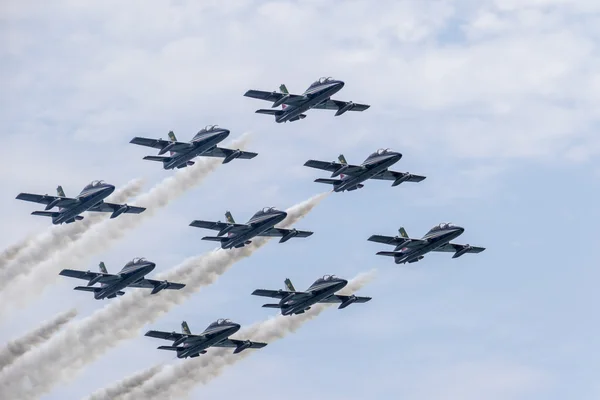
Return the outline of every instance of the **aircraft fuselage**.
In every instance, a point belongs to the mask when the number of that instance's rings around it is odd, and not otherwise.
[[[294,118],[299,117],[302,113],[327,100],[344,86],[344,82],[340,81],[335,81],[331,82],[327,82],[317,86],[308,89],[302,94],[307,97],[307,100],[298,105],[287,105],[282,114],[276,117],[276,122],[279,123],[286,122]]]
[[[52,223],[56,225],[58,224],[74,222],[75,221],[75,217],[86,211],[96,205],[102,203],[104,199],[114,192],[115,186],[106,184],[100,187],[92,188],[79,194],[76,199],[80,201],[77,204],[63,208],[59,211],[59,215],[52,218]]]
[[[221,247],[224,249],[228,249],[239,246],[243,246],[246,242],[248,240],[272,228],[272,227],[285,219],[288,214],[284,211],[275,211],[277,212],[264,215],[251,219],[246,223],[252,227],[252,228],[240,233],[232,233],[228,240],[221,243]]]
[[[232,324],[230,325],[217,327],[203,332],[203,335],[211,335],[211,337],[205,340],[201,340],[188,342],[184,342],[183,349],[177,351],[177,357],[182,358],[193,357],[199,355],[204,350],[226,339],[230,336],[237,332],[240,328],[240,324]]]
[[[401,159],[402,155],[399,153],[391,152],[367,159],[361,165],[367,168],[362,173],[350,175],[344,175],[341,183],[334,185],[334,192],[341,192],[347,190],[353,190],[359,188],[359,184],[386,170],[392,165]]]
[[[214,148],[219,143],[229,136],[230,131],[226,129],[220,129],[214,132],[207,132],[198,137],[193,139],[191,142],[194,146],[193,148],[185,152],[178,153],[171,158],[170,160],[163,163],[163,168],[166,170],[173,169],[179,167],[186,167],[188,162],[193,159]]]
[[[306,310],[312,305],[332,295],[347,285],[347,281],[340,279],[334,282],[325,282],[317,286],[312,286],[306,291],[313,293],[313,295],[304,299],[301,299],[297,301],[292,300],[282,305],[281,312],[282,315],[291,315],[304,312]]]
[[[406,248],[406,253],[400,257],[396,256],[394,259],[396,264],[418,261],[419,257],[435,249],[448,243],[460,235],[464,232],[464,228],[460,227],[454,227],[452,228],[426,234],[422,239],[430,242],[426,245],[415,249]],[[403,245],[399,245],[396,251],[400,251]]]
[[[146,263],[146,264],[138,266],[127,271],[121,271],[118,275],[122,278],[118,281],[113,283],[107,284],[99,291],[94,294],[95,299],[102,299],[116,295],[120,290],[125,288],[131,284],[145,278],[145,275],[152,271],[155,267],[155,263]]]

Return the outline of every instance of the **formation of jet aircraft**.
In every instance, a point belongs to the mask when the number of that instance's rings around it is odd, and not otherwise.
[[[96,299],[114,298],[126,294],[121,290],[127,287],[152,289],[151,294],[155,294],[165,289],[178,290],[186,286],[185,284],[169,282],[165,280],[161,281],[149,279],[145,279],[145,276],[155,268],[156,264],[143,258],[135,258],[129,262],[116,274],[109,274],[103,261],[99,265],[100,272],[96,272],[67,269],[63,269],[59,274],[65,276],[89,281],[87,286],[76,286],[74,290],[93,292]],[[100,283],[100,287],[94,287],[95,283]]]
[[[450,223],[441,223],[432,228],[420,239],[410,238],[402,226],[399,230],[400,236],[390,237],[392,236],[373,235],[367,240],[371,241],[395,246],[394,251],[379,251],[376,255],[390,256],[394,258],[396,264],[413,263],[423,259],[425,254],[431,252],[454,252],[453,258],[457,258],[467,253],[480,253],[486,249],[481,247],[451,243],[452,240],[459,236],[464,232],[464,228]]]
[[[360,297],[353,295],[336,295],[335,293],[343,288],[347,285],[348,281],[337,277],[333,275],[326,275],[321,278],[317,279],[312,285],[303,292],[296,291],[290,280],[286,278],[285,283],[287,290],[275,290],[257,289],[251,294],[253,295],[280,299],[278,303],[269,304],[265,304],[261,307],[280,309],[282,315],[304,314],[313,305],[319,303],[327,303],[340,304],[338,309],[342,309],[353,303],[364,303],[369,301],[372,297]]]
[[[340,80],[336,80],[330,77],[323,77],[313,83],[300,95],[290,94],[285,85],[280,85],[280,92],[270,91],[248,90],[244,96],[258,99],[273,102],[272,109],[260,109],[255,112],[274,116],[277,123],[297,121],[306,117],[304,113],[310,109],[319,109],[336,110],[335,116],[341,115],[348,111],[363,111],[369,108],[369,105],[343,101],[333,100],[330,97],[336,93],[344,86],[344,82]],[[282,106],[282,110],[274,110],[277,106]]]
[[[335,110],[335,117],[350,111],[365,111],[370,105],[330,99],[344,86],[344,82],[329,77],[319,79],[300,95],[290,94],[285,85],[280,85],[280,92],[248,90],[244,96],[273,102],[271,109],[259,109],[256,113],[273,115],[277,123],[297,121],[306,117],[305,112],[311,109]],[[168,134],[169,140],[134,137],[129,143],[159,149],[158,156],[144,156],[145,160],[162,162],[164,170],[179,169],[193,165],[195,157],[221,157],[224,165],[237,158],[253,159],[257,153],[218,147],[219,143],[229,136],[230,130],[211,125],[202,129],[188,142],[179,142],[172,130]],[[331,178],[318,178],[315,182],[330,184],[335,192],[352,191],[364,187],[363,182],[370,179],[393,181],[391,187],[406,182],[422,182],[426,176],[388,170],[403,157],[401,153],[387,149],[380,149],[370,155],[359,165],[348,164],[342,153],[336,162],[309,160],[303,165],[331,172]],[[20,193],[16,199],[45,204],[45,211],[36,211],[31,214],[51,217],[53,224],[71,223],[84,219],[80,214],[86,211],[111,212],[111,219],[125,213],[139,214],[146,208],[110,203],[104,201],[116,188],[102,181],[92,181],[74,198],[67,198],[60,185],[55,196]],[[151,289],[151,296],[165,289],[180,290],[185,284],[144,278],[155,268],[156,264],[143,258],[134,258],[115,274],[109,274],[103,262],[99,265],[100,272],[63,269],[59,275],[88,281],[86,286],[76,286],[74,290],[92,292],[95,299],[112,299],[125,294],[124,288],[140,288]],[[219,231],[216,236],[205,236],[202,240],[219,242],[223,250],[243,247],[251,243],[253,237],[280,237],[281,244],[295,237],[306,238],[314,232],[274,227],[287,217],[287,213],[270,206],[257,212],[244,224],[237,224],[228,210],[225,214],[226,222],[197,220],[191,221],[190,226]],[[316,304],[339,304],[338,309],[343,309],[354,303],[367,303],[372,297],[335,294],[347,286],[348,281],[332,275],[326,275],[317,280],[304,291],[297,291],[289,279],[285,280],[285,290],[255,289],[252,295],[278,299],[277,303],[263,304],[264,308],[277,308],[284,317],[303,314]],[[450,242],[464,232],[464,228],[448,223],[443,223],[434,227],[420,239],[410,238],[403,227],[399,229],[400,236],[371,235],[369,241],[395,246],[393,251],[379,251],[377,255],[392,256],[397,264],[418,262],[429,252],[454,252],[453,259],[468,253],[480,253],[486,248]],[[173,342],[170,346],[161,346],[157,349],[175,351],[178,358],[194,358],[206,353],[209,347],[232,347],[234,354],[249,348],[260,349],[268,344],[249,340],[230,339],[232,335],[239,331],[240,325],[227,319],[217,319],[200,334],[192,334],[187,323],[182,321],[181,333],[150,330],[144,335]],[[57,206],[59,211],[49,211]]]
[[[257,153],[235,150],[219,147],[216,145],[229,136],[230,131],[215,125],[209,125],[202,129],[192,138],[190,142],[178,142],[175,135],[171,130],[168,134],[170,141],[159,139],[152,139],[141,137],[134,137],[129,143],[160,149],[157,156],[147,156],[143,158],[147,160],[163,162],[163,168],[167,170],[176,168],[179,169],[194,165],[192,159],[200,156],[207,157],[219,157],[224,158],[223,165],[237,158],[244,159],[251,159],[258,155]],[[170,156],[162,156],[169,151]]]
[[[250,239],[258,236],[263,237],[281,237],[279,243],[283,243],[294,237],[304,238],[312,235],[314,232],[293,229],[277,228],[273,226],[287,218],[287,212],[278,210],[273,207],[267,207],[255,213],[246,224],[237,224],[228,210],[225,214],[227,222],[213,221],[195,220],[190,223],[191,226],[219,231],[217,236],[207,236],[202,238],[202,240],[215,241],[220,242],[222,249],[240,248],[251,243]]]
[[[380,149],[367,157],[361,165],[354,165],[348,164],[343,154],[338,157],[339,162],[329,162],[314,160],[308,160],[304,165],[310,167],[332,172],[331,179],[323,178],[316,179],[315,182],[332,184],[334,192],[351,191],[364,187],[363,182],[369,179],[387,180],[393,181],[392,186],[396,186],[404,182],[420,182],[427,177],[408,173],[390,171],[388,168],[400,160],[403,154],[387,149]],[[339,176],[340,179],[332,179]]]
[[[165,350],[176,351],[178,358],[194,358],[206,353],[209,347],[217,347],[234,348],[233,353],[236,354],[246,349],[257,349],[265,347],[267,343],[256,342],[245,340],[230,339],[229,337],[235,333],[240,329],[240,325],[227,319],[219,319],[212,323],[201,333],[196,335],[192,334],[186,321],[182,321],[182,333],[149,330],[145,336],[168,340],[173,340],[172,346],[161,346],[157,349]]]
[[[111,219],[125,213],[139,214],[145,210],[145,208],[104,202],[104,199],[114,192],[116,186],[100,181],[92,181],[90,184],[86,185],[80,193],[74,198],[66,197],[61,185],[57,187],[57,196],[33,194],[27,193],[20,193],[16,198],[21,200],[44,204],[46,204],[45,211],[34,211],[31,215],[46,216],[51,217],[53,224],[71,223],[84,218],[80,214],[86,211],[105,212],[111,212]],[[55,207],[58,207],[58,211],[48,211]]]

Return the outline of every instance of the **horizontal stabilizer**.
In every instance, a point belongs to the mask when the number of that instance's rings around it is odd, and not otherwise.
[[[203,237],[201,240],[213,241],[220,242],[224,242],[230,239],[227,237],[221,237],[205,236],[207,237]]]
[[[160,346],[156,349],[167,350],[174,351],[178,351],[184,349],[183,347],[171,346]]]
[[[342,181],[338,179],[320,178],[319,178],[314,181],[315,182],[322,183],[331,184],[335,185],[341,183]]]
[[[59,215],[59,212],[43,211],[35,211],[31,213],[32,215],[43,216],[51,217],[55,217]]]
[[[171,160],[171,157],[163,156],[146,156],[142,159],[153,161],[162,161],[167,162]]]
[[[91,292],[95,292],[94,293],[99,291],[103,289],[99,287],[80,286],[78,286],[74,288],[74,290]]]
[[[279,309],[282,307],[278,304],[263,304],[262,307],[267,308],[274,308]]]
[[[264,114],[277,116],[283,114],[283,111],[281,110],[267,109],[260,109],[255,111],[255,112],[260,114]]]
[[[391,256],[393,257],[398,256],[402,254],[401,252],[387,251],[379,251],[381,252],[377,252],[376,255]]]

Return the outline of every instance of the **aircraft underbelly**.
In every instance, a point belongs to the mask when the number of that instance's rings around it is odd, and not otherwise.
[[[102,195],[98,195],[90,197],[83,202],[71,208],[68,208],[64,211],[61,214],[57,219],[63,222],[75,217],[86,211],[90,208],[102,202],[106,196]]]
[[[139,280],[144,278],[145,274],[142,272],[138,272],[125,277],[125,278],[106,287],[102,293],[102,297],[107,297],[111,295],[115,294],[122,289],[126,288],[130,284],[138,281]]]

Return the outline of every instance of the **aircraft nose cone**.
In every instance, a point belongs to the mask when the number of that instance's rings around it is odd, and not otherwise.
[[[342,278],[338,279],[338,284],[343,284],[344,286],[349,282],[345,279],[340,279]]]
[[[155,268],[156,264],[152,262],[148,262],[146,267],[151,271]]]
[[[337,81],[337,83],[336,81],[337,85],[340,89],[344,87],[345,83],[342,81]]]
[[[281,219],[285,219],[287,217],[288,213],[284,211],[280,211],[279,214],[281,218]]]
[[[109,194],[113,192],[114,192],[115,188],[115,186],[110,184],[107,184],[105,187],[105,192],[106,190]]]

